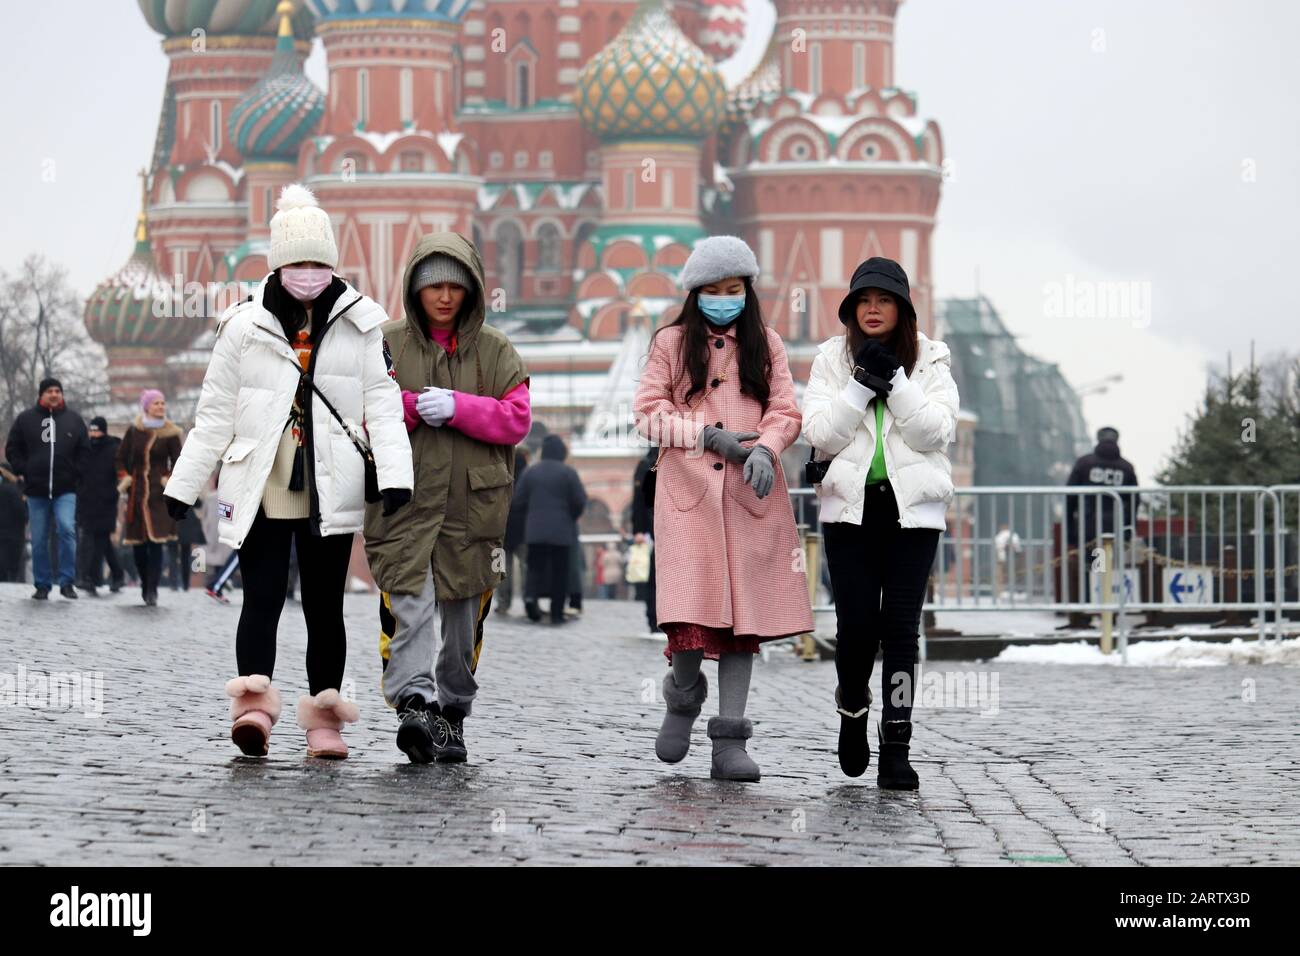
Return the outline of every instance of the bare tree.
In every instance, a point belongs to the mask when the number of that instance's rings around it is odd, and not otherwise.
[[[82,320],[83,300],[68,286],[66,269],[35,253],[27,258],[14,276],[0,269],[0,420],[8,424],[20,411],[36,402],[38,382],[47,375],[60,378],[71,405],[85,408],[108,401],[109,394],[104,349],[90,339]]]

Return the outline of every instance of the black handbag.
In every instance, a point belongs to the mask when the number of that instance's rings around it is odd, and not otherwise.
[[[809,457],[804,467],[805,484],[812,485],[821,483],[824,479],[832,460],[820,461],[815,460],[816,449],[811,447]]]
[[[653,509],[655,497],[656,479],[656,471],[665,449],[661,447],[655,463],[643,478],[641,490],[643,504],[648,509]]]
[[[338,422],[349,439],[362,457],[365,483],[364,496],[366,503],[376,503],[382,501],[382,493],[379,488],[377,476],[377,467],[371,449],[357,440],[341,416],[307,373],[303,372],[301,376],[320,399]]]

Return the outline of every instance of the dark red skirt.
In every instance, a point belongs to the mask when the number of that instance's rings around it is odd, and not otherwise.
[[[687,622],[660,623],[660,628],[668,635],[668,645],[664,652],[670,663],[674,652],[703,650],[705,658],[716,661],[722,653],[759,653],[760,645],[764,641],[781,639],[779,637],[761,638],[756,635],[735,635],[731,628],[715,628]]]

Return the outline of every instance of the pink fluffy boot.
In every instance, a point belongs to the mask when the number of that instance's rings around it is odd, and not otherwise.
[[[268,752],[269,733],[281,714],[281,698],[267,675],[249,675],[232,678],[226,685],[226,692],[231,698],[232,740],[243,753],[250,756],[266,756]]]
[[[297,708],[298,725],[306,732],[308,756],[329,759],[345,759],[348,754],[348,748],[339,733],[344,724],[356,721],[360,715],[356,704],[344,700],[336,689],[330,688],[321,692],[314,697],[307,695],[300,696]]]

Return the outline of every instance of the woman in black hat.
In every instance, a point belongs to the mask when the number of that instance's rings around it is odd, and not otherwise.
[[[861,776],[871,760],[866,721],[872,697],[868,686],[877,650],[883,646],[884,667],[878,786],[891,789],[916,789],[920,783],[908,760],[921,608],[949,500],[953,493],[947,446],[955,438],[959,399],[950,368],[950,349],[920,333],[905,271],[893,260],[875,256],[858,266],[838,312],[846,333],[823,342],[814,361],[804,401],[802,434],[825,464],[825,475],[815,484],[837,617],[837,706],[841,721],[837,755],[845,775]]]

